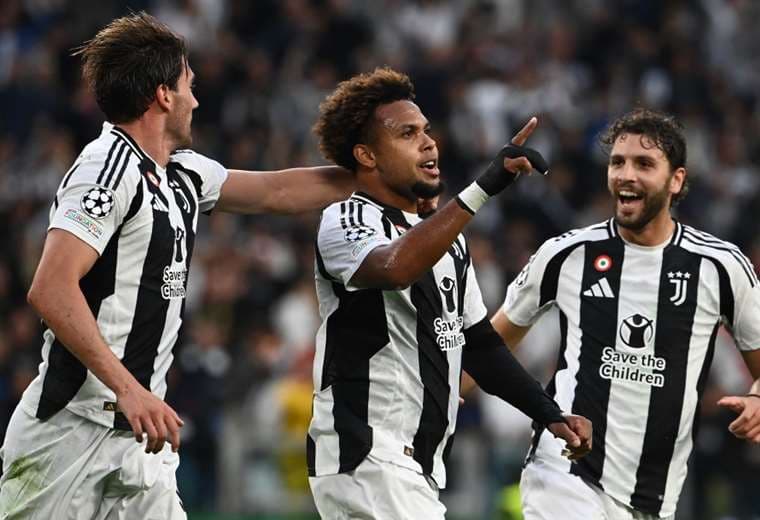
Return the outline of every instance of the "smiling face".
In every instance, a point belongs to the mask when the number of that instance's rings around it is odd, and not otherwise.
[[[684,167],[673,170],[665,154],[651,139],[644,135],[623,133],[615,141],[610,154],[608,169],[608,188],[615,200],[615,220],[619,226],[635,231],[641,231],[651,222],[656,219],[669,219],[669,210],[672,196],[681,190],[685,176]]]
[[[166,125],[167,131],[175,143],[175,149],[187,148],[192,145],[192,135],[191,131],[192,113],[195,108],[199,105],[192,91],[195,75],[186,62],[184,69],[177,82],[176,89],[172,90],[174,104],[168,116]]]
[[[429,135],[430,125],[416,104],[406,99],[379,106],[375,112],[370,141],[366,148],[370,153],[374,167],[379,173],[381,182],[390,190],[410,201],[414,201],[418,198],[431,198],[439,194],[443,188],[438,167],[438,152],[435,141]]]

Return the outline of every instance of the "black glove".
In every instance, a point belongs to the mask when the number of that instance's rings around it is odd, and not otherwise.
[[[477,184],[490,196],[494,196],[511,184],[519,177],[519,173],[514,173],[505,169],[503,163],[505,158],[511,158],[526,157],[536,171],[545,175],[548,173],[548,164],[542,156],[537,150],[527,147],[512,144],[508,144],[499,151],[497,155],[484,172],[476,180]]]

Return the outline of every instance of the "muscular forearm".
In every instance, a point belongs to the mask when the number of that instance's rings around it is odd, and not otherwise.
[[[453,199],[434,214],[410,229],[406,233],[389,244],[378,247],[367,258],[352,282],[358,286],[367,287],[394,288],[407,287],[417,280],[443,256],[472,217],[470,213],[462,209]]]
[[[32,286],[28,296],[28,300],[63,345],[75,356],[101,381],[119,396],[128,391],[134,385],[140,385],[108,347],[99,331],[95,320],[78,285],[48,280],[45,284],[38,283]]]

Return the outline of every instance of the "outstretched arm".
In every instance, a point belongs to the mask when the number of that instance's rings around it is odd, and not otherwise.
[[[250,214],[263,213],[290,214],[321,209],[333,202],[347,198],[355,189],[355,177],[352,172],[336,166],[295,168],[276,171],[257,171],[229,170],[227,179],[222,186],[216,210]]]
[[[592,424],[586,417],[564,414],[556,403],[525,370],[504,345],[501,339],[487,319],[482,321],[465,330],[466,346],[463,354],[462,367],[484,391],[500,398],[511,404],[540,424],[545,425],[553,435],[566,441],[570,459],[574,460],[583,456],[590,452],[592,447]]]

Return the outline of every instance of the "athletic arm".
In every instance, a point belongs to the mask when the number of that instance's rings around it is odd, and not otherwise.
[[[49,231],[43,249],[42,256],[27,296],[28,301],[64,346],[75,356],[102,382],[116,394],[119,407],[129,421],[138,442],[142,441],[143,431],[149,435],[146,451],[158,453],[168,437],[175,451],[179,446],[179,428],[183,423],[174,411],[139,383],[109,348],[100,333],[95,319],[80,288],[79,282],[90,270],[98,258],[98,252],[68,231],[54,228]]]
[[[518,345],[530,329],[530,326],[522,327],[515,324],[511,321],[502,308],[496,311],[491,320],[491,324],[502,339],[507,347],[512,351],[516,351]]]
[[[718,404],[730,409],[739,415],[729,426],[729,431],[739,438],[748,440],[754,443],[760,444],[760,350],[742,351],[744,360],[754,380],[747,394],[743,396],[728,396],[719,400]]]
[[[564,414],[554,400],[549,396],[535,379],[525,370],[504,345],[500,337],[486,318],[465,330],[465,347],[462,360],[463,368],[485,392],[496,396],[511,404],[540,424],[545,425],[554,435],[567,441],[573,459],[584,456],[591,450],[592,434],[591,422],[584,417]]]
[[[491,324],[510,351],[515,352],[518,345],[530,329],[530,326],[525,327],[521,327],[513,323],[504,312],[502,308],[496,311],[491,320]],[[463,375],[461,383],[461,393],[464,397],[474,390],[477,385],[473,378],[466,372]]]
[[[226,180],[222,186],[216,208],[221,211],[252,214],[263,213],[289,214],[321,209],[333,202],[347,198],[355,189],[355,177],[353,173],[336,166],[295,168],[276,171],[257,171],[229,170]]]

